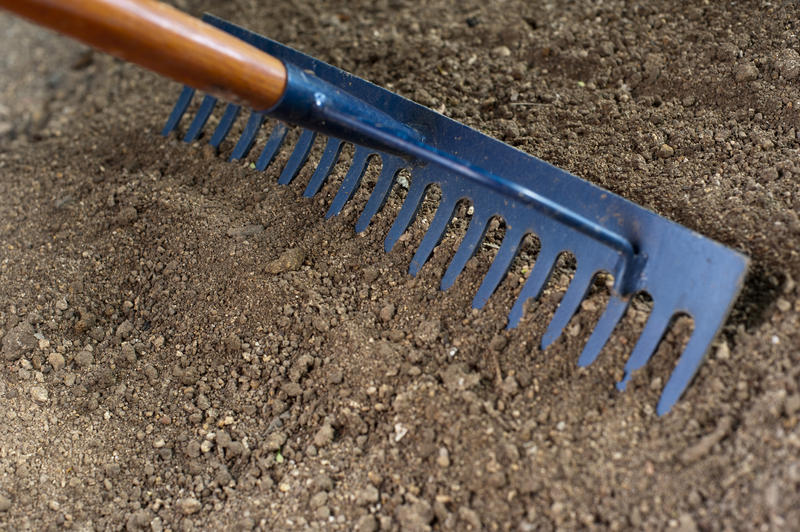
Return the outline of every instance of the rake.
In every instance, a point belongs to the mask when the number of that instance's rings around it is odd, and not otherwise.
[[[578,309],[598,273],[614,276],[610,299],[577,360],[584,367],[596,360],[635,295],[646,292],[653,300],[652,310],[624,368],[624,375],[616,388],[624,390],[633,373],[648,363],[674,317],[686,314],[695,320],[691,336],[662,391],[656,410],[660,416],[668,412],[691,382],[741,290],[748,263],[747,257],[549,164],[380,87],[267,38],[207,14],[202,22],[152,0],[94,0],[71,3],[42,0],[19,2],[0,0],[1,6],[185,83],[163,130],[165,136],[175,131],[199,89],[205,93],[184,135],[186,143],[198,139],[220,100],[228,100],[208,142],[218,149],[243,111],[250,112],[229,159],[246,158],[267,118],[277,119],[254,165],[261,172],[271,164],[285,140],[290,125],[303,128],[277,181],[286,186],[299,174],[319,134],[328,139],[303,195],[310,198],[319,192],[340,157],[345,143],[354,145],[354,158],[325,216],[336,216],[357,191],[371,157],[381,159],[381,172],[355,225],[361,233],[383,206],[402,169],[411,172],[408,193],[386,237],[385,250],[389,252],[414,219],[429,186],[437,184],[442,192],[439,206],[412,259],[409,272],[416,276],[442,237],[460,201],[469,200],[475,210],[465,234],[440,282],[443,290],[451,286],[483,240],[491,218],[502,217],[507,229],[496,255],[473,300],[473,307],[482,308],[505,276],[526,235],[537,235],[542,248],[509,314],[508,328],[518,326],[526,301],[540,296],[561,253],[571,251],[578,265],[541,341],[542,350],[554,342]]]

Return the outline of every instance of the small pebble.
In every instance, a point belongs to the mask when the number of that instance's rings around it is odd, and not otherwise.
[[[444,447],[440,448],[436,461],[438,465],[443,468],[446,468],[450,466],[449,451]]]
[[[46,403],[49,398],[48,390],[41,386],[33,386],[30,391],[32,399],[38,403]]]
[[[88,351],[81,351],[76,355],[74,359],[76,364],[83,368],[90,366],[94,362],[94,358],[92,352]]]
[[[261,233],[265,230],[264,226],[260,224],[253,224],[242,227],[232,227],[228,229],[227,234],[230,237],[238,239],[245,239],[257,235]]]
[[[201,502],[195,498],[191,497],[178,500],[177,505],[180,511],[185,515],[190,515],[198,512],[202,507]]]
[[[378,489],[372,485],[367,485],[364,489],[360,490],[356,493],[356,504],[360,506],[365,506],[369,504],[373,504],[377,503],[380,499],[380,495]]]
[[[361,517],[357,520],[354,528],[355,532],[374,532],[378,530],[378,524],[377,520],[374,516],[370,514],[366,514]]]
[[[300,247],[287,250],[276,259],[267,264],[265,271],[270,274],[278,274],[299,269],[305,259],[306,255],[305,251]]]
[[[669,145],[665,143],[660,146],[658,153],[659,157],[664,158],[669,158],[673,156],[674,154],[674,148],[673,148]]]
[[[328,499],[328,494],[324,491],[319,491],[314,495],[310,498],[309,504],[312,509],[315,509],[325,505]]]
[[[125,320],[123,323],[118,326],[116,332],[116,336],[126,340],[130,336],[134,329],[133,324],[129,320]]]
[[[329,423],[325,423],[320,429],[314,437],[313,442],[318,448],[324,447],[333,441],[334,435],[334,430]]]
[[[734,72],[736,82],[742,82],[753,81],[757,79],[759,74],[758,68],[751,62],[747,62],[737,65]]]
[[[272,452],[280,450],[286,441],[287,437],[285,433],[281,432],[272,432],[267,438],[265,445],[266,450]]]
[[[52,352],[48,357],[48,362],[52,367],[54,371],[59,371],[65,367],[65,361],[64,356],[56,352]]]
[[[490,349],[494,351],[498,352],[503,350],[507,344],[507,338],[501,334],[496,334],[492,339],[489,344]]]
[[[716,351],[716,355],[717,359],[722,360],[728,360],[730,357],[730,351],[729,347],[725,341],[722,341],[718,347]]]
[[[131,344],[127,342],[123,342],[121,345],[121,353],[123,357],[127,362],[133,364],[136,360],[136,353],[134,348]]]
[[[777,56],[775,63],[776,68],[784,79],[789,80],[794,80],[800,76],[800,54],[792,48],[787,47],[780,51]]]
[[[198,443],[195,439],[187,444],[186,451],[187,456],[191,458],[196,458],[200,456],[201,452],[201,443]]]
[[[394,316],[396,312],[395,304],[389,303],[381,308],[379,315],[381,321],[386,322],[390,321]]]

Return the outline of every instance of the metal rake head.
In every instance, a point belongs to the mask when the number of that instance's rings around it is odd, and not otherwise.
[[[509,315],[509,329],[519,324],[526,300],[539,297],[561,253],[569,250],[578,261],[575,273],[542,339],[542,349],[556,340],[585,297],[596,274],[606,272],[615,277],[613,294],[577,361],[583,367],[595,361],[635,294],[645,292],[653,298],[653,309],[624,369],[624,377],[616,386],[623,391],[633,372],[648,363],[675,315],[686,314],[694,319],[694,330],[661,395],[657,409],[659,416],[669,411],[691,381],[741,289],[748,259],[740,254],[551,165],[379,87],[276,42],[206,14],[204,20],[355,97],[420,132],[423,142],[400,140],[391,153],[356,143],[351,165],[326,215],[336,216],[358,188],[371,156],[381,157],[382,171],[356,224],[356,231],[363,231],[384,204],[400,170],[408,169],[412,176],[408,194],[386,238],[385,249],[389,251],[413,220],[428,187],[436,182],[441,188],[441,202],[411,262],[410,273],[416,275],[442,237],[459,201],[468,199],[475,209],[465,235],[442,278],[441,289],[450,287],[481,243],[490,219],[499,215],[507,228],[498,252],[474,298],[473,307],[481,308],[504,278],[526,235],[535,234],[541,242],[540,253]],[[329,136],[320,160],[303,194],[310,198],[319,191],[338,160],[344,141]],[[304,127],[277,182],[288,185],[303,166],[319,133]],[[252,111],[230,156],[232,161],[248,155],[268,114]],[[265,170],[283,144],[288,128],[280,121],[273,129],[256,162],[256,169]],[[218,103],[216,98],[205,95],[184,136],[186,143],[197,139]],[[224,141],[241,110],[238,105],[228,103],[209,141],[216,148]],[[163,131],[164,136],[174,131],[195,95],[194,88],[184,87]]]

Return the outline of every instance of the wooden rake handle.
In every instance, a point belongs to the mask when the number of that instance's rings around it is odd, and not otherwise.
[[[125,60],[133,62],[184,84],[261,111],[269,109],[279,102],[285,90],[287,79],[286,69],[281,61],[226,33],[180,11],[155,0],[0,0],[0,8],[4,8],[44,26],[58,31]]]

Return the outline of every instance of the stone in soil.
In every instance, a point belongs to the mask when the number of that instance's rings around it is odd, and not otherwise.
[[[441,330],[441,321],[438,319],[430,319],[422,322],[417,329],[416,337],[419,342],[423,344],[431,344],[436,341],[440,334]]]
[[[395,511],[395,515],[400,523],[402,530],[413,531],[424,531],[431,530],[430,524],[433,520],[434,514],[430,504],[423,500],[417,500],[409,504],[399,505]]]
[[[264,226],[260,224],[251,224],[243,227],[232,227],[228,229],[227,234],[230,237],[238,239],[243,239],[257,235],[264,232]]]
[[[373,504],[377,503],[380,499],[379,491],[375,486],[369,485],[364,488],[360,490],[356,493],[356,504],[360,506],[364,506],[369,504]]]
[[[276,259],[268,263],[265,268],[265,271],[270,274],[278,274],[299,269],[305,260],[306,254],[305,250],[299,247],[288,249]]]
[[[195,498],[189,497],[178,500],[177,506],[181,512],[185,515],[191,515],[197,513],[202,507],[202,503]]]
[[[279,451],[286,441],[287,437],[285,433],[281,432],[272,432],[267,438],[265,445],[266,450],[271,451]]]
[[[379,316],[382,322],[389,322],[394,316],[396,311],[395,304],[389,303],[382,307],[379,313]]]
[[[64,357],[59,353],[55,352],[48,355],[48,363],[50,364],[54,371],[59,371],[65,367],[65,361]]]
[[[775,64],[776,68],[784,79],[789,80],[793,80],[800,76],[800,53],[791,48],[787,48],[778,52]]]
[[[84,368],[88,367],[94,362],[94,358],[93,353],[87,350],[83,350],[76,355],[74,359],[76,364],[81,367]]]
[[[361,517],[357,520],[354,528],[355,532],[374,532],[378,530],[378,521],[374,516],[370,514],[366,514]]]
[[[688,465],[698,460],[709,453],[714,446],[727,436],[733,425],[733,420],[727,416],[721,418],[713,431],[700,439],[697,443],[685,450],[680,456],[681,462]]]
[[[755,64],[751,62],[746,62],[736,66],[735,71],[735,80],[738,82],[742,82],[753,81],[757,79],[759,74],[759,71]]]
[[[33,386],[30,391],[32,399],[38,403],[42,404],[47,402],[49,398],[48,390],[42,386]]]
[[[334,435],[334,428],[329,424],[327,423],[322,426],[314,437],[313,442],[317,447],[321,448],[327,445],[333,441]]]
[[[10,362],[18,359],[30,352],[37,346],[38,342],[34,334],[33,327],[27,321],[23,321],[10,330],[3,338],[3,345],[2,349],[3,357]]]

